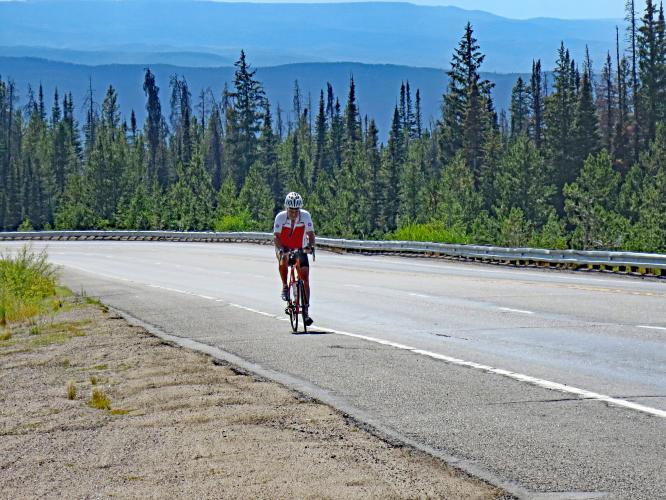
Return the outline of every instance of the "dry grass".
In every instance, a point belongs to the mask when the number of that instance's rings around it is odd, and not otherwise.
[[[75,384],[74,381],[69,381],[67,385],[67,398],[70,400],[74,400],[76,397],[77,393],[77,389]]]
[[[90,407],[103,410],[111,410],[111,400],[101,389],[95,388],[92,392],[92,396],[90,401],[87,403]]]

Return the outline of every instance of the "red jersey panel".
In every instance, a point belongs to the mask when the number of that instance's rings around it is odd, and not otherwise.
[[[288,218],[286,210],[281,212],[276,216],[274,226],[274,233],[278,235],[281,243],[287,248],[291,250],[303,248],[307,243],[306,233],[315,230],[310,215],[306,210],[301,209],[298,218],[294,221]]]

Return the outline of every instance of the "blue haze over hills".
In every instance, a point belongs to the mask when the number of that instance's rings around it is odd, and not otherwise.
[[[261,81],[272,104],[274,117],[278,102],[285,113],[282,117],[286,124],[293,100],[294,81],[298,80],[305,107],[310,93],[315,114],[317,109],[320,89],[326,91],[326,84],[330,81],[343,109],[347,97],[350,75],[354,77],[361,115],[376,119],[381,138],[386,139],[402,82],[409,79],[413,100],[418,87],[421,93],[424,125],[440,116],[441,97],[446,88],[447,78],[445,70],[391,65],[368,65],[357,63],[301,63],[257,68],[256,78]],[[118,91],[120,109],[128,121],[131,110],[135,110],[139,124],[144,122],[146,98],[142,88],[145,65],[112,65],[90,66],[28,58],[0,57],[0,75],[11,78],[16,84],[21,102],[25,103],[28,84],[32,85],[35,92],[41,81],[44,88],[46,104],[50,108],[55,87],[61,95],[65,91],[72,91],[78,120],[83,120],[84,113],[81,107],[91,79],[95,101],[101,103],[109,83]],[[186,77],[195,104],[201,90],[210,87],[215,98],[220,101],[225,82],[232,84],[234,67],[206,68],[182,67],[158,64],[150,64],[151,71],[156,75],[164,115],[168,117],[169,83],[170,76],[176,74]],[[495,82],[494,97],[499,108],[507,106],[511,91],[518,74],[497,74],[483,73],[482,76]]]
[[[545,72],[552,69],[562,40],[577,60],[581,60],[587,43],[597,72],[607,51],[614,49],[615,26],[622,20],[590,20],[578,21],[549,19],[513,20],[478,11],[466,11],[458,8],[417,6],[405,3],[289,4],[226,3],[180,0],[155,0],[96,1],[52,0],[48,1],[0,2],[0,76],[13,78],[24,101],[28,83],[35,87],[43,83],[49,104],[55,88],[73,92],[76,106],[80,108],[90,76],[99,103],[109,83],[118,90],[121,109],[127,118],[132,108],[142,123],[145,112],[145,97],[142,90],[143,69],[149,65],[157,77],[164,111],[168,115],[169,77],[174,74],[186,76],[194,99],[202,89],[210,87],[218,100],[225,82],[232,83],[233,63],[244,48],[274,107],[278,102],[287,112],[291,107],[294,83],[297,79],[306,100],[309,91],[316,108],[319,92],[330,81],[343,106],[351,73],[355,76],[361,113],[375,119],[385,139],[402,81],[410,80],[413,98],[418,87],[422,92],[424,121],[437,118],[451,56],[462,35],[466,22],[471,22],[486,58],[481,71],[501,73],[483,74],[496,83],[495,98],[498,108],[506,108],[517,73],[528,74],[533,59],[541,58]]]
[[[457,8],[421,6],[405,3],[281,4],[230,3],[178,0],[89,1],[51,0],[50,1],[0,2],[0,43],[3,55],[27,55],[44,57],[48,54],[8,52],[9,47],[39,47],[73,51],[92,50],[101,53],[118,53],[118,60],[106,59],[96,63],[133,63],[137,60],[122,60],[127,53],[189,52],[209,54],[211,61],[189,62],[181,57],[176,64],[212,66],[220,65],[213,56],[235,60],[241,48],[249,52],[253,65],[264,66],[298,62],[333,62],[346,61],[442,68],[448,67],[452,51],[462,36],[465,24],[471,22],[486,58],[483,70],[495,72],[529,72],[533,58],[540,58],[545,68],[552,68],[561,40],[571,49],[574,58],[581,59],[587,44],[593,60],[600,63],[614,46],[615,26],[621,20],[563,20],[549,19],[511,20],[479,11],[468,11]],[[90,64],[94,61],[79,59],[82,54],[73,54],[68,58],[61,52],[59,60]],[[166,62],[146,59],[143,63]]]

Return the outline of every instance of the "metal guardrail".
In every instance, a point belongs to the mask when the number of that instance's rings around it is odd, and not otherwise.
[[[406,241],[371,241],[336,239],[319,237],[316,242],[318,247],[341,252],[352,252],[411,255],[431,257],[439,257],[523,266],[560,267],[571,269],[583,269],[666,277],[666,255],[628,252],[556,250],[525,248],[510,248]],[[273,239],[272,234],[257,232],[188,232],[166,231],[96,231],[46,231],[24,232],[0,232],[0,241],[15,240],[52,240],[56,241],[79,240],[158,241],[216,242],[236,242],[270,244]]]

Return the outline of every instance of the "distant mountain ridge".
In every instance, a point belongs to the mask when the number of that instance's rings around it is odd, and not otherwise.
[[[574,58],[581,61],[587,44],[593,60],[599,65],[614,45],[615,27],[621,20],[584,20],[576,21],[549,19],[511,20],[480,11],[468,11],[453,7],[435,7],[401,3],[273,4],[173,0],[143,1],[79,0],[0,2],[0,46],[4,46],[3,55],[38,56],[89,64],[95,62],[134,62],[148,64],[168,62],[158,54],[171,52],[174,63],[192,66],[217,66],[213,56],[234,61],[241,48],[245,49],[255,66],[272,66],[286,63],[352,61],[370,64],[393,64],[422,67],[447,68],[454,48],[462,35],[466,22],[471,22],[486,58],[483,69],[496,72],[529,71],[533,59],[541,58],[544,69],[552,69],[561,40],[570,49]],[[27,53],[25,47],[42,47],[60,50],[60,55]],[[128,59],[127,53],[145,53],[145,60]],[[96,61],[80,51],[96,51],[100,58]]]
[[[302,63],[258,68],[256,77],[261,81],[272,104],[274,117],[278,102],[284,112],[283,119],[286,123],[292,106],[294,85],[297,79],[306,107],[309,93],[315,110],[318,103],[320,89],[326,91],[326,83],[330,82],[343,107],[346,101],[350,76],[354,76],[360,113],[376,120],[381,136],[386,139],[402,82],[409,81],[414,100],[417,88],[421,93],[424,125],[440,116],[441,97],[447,86],[446,72],[440,69],[387,65],[368,65],[357,63]],[[121,112],[128,121],[132,108],[136,113],[139,124],[144,122],[146,98],[142,89],[145,65],[110,65],[90,66],[50,61],[44,59],[4,57],[0,56],[0,75],[15,82],[21,104],[25,104],[28,84],[36,91],[39,84],[43,84],[47,108],[51,107],[54,91],[73,93],[77,118],[81,121],[85,118],[81,108],[91,79],[94,97],[100,105],[109,84],[117,90]],[[169,89],[169,77],[174,74],[183,75],[187,80],[195,105],[200,91],[210,87],[216,99],[220,100],[225,82],[232,86],[234,67],[202,68],[155,64],[150,66],[159,87],[163,113],[168,117]],[[483,73],[482,76],[495,82],[494,96],[498,108],[506,108],[518,74]]]

